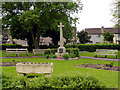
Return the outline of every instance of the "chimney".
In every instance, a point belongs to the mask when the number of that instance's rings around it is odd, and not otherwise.
[[[101,33],[104,33],[104,26],[102,26],[101,29]]]

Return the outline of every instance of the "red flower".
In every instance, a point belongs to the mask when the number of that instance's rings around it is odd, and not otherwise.
[[[58,59],[64,59],[62,57],[58,57]]]

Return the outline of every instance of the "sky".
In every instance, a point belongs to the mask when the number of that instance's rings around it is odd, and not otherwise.
[[[111,21],[113,18],[111,10],[113,9],[112,2],[113,4],[114,0],[81,0],[83,5],[83,10],[81,11],[82,12],[76,15],[77,16],[80,18],[79,23],[80,24],[76,24],[77,28],[77,31],[80,31],[86,28],[101,28],[103,26],[107,28],[108,27],[114,27],[114,22]]]

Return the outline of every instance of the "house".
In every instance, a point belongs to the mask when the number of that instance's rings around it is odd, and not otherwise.
[[[13,39],[13,41],[16,45],[17,44],[24,46],[28,46],[27,41],[27,39],[23,40],[19,39]]]
[[[120,44],[120,29],[116,28],[118,29],[112,28],[106,28],[102,27],[100,28],[87,28],[84,30],[88,32],[88,33],[91,37],[90,41],[92,42],[90,43],[103,43],[104,42],[103,39],[104,39],[103,35],[104,31],[108,31],[108,32],[113,34],[114,35],[113,42],[114,43]]]
[[[40,40],[39,45],[48,45],[48,46],[52,44],[52,38],[50,37],[40,37]]]
[[[27,41],[27,39],[23,40],[19,39],[12,39],[11,34],[10,36],[10,31],[8,29],[4,29],[3,31],[2,29],[2,35],[0,37],[2,41],[1,45],[2,44],[19,44],[24,46],[28,46]]]

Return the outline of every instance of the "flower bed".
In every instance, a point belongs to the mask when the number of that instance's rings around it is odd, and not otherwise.
[[[120,67],[116,66],[108,66],[105,64],[106,65],[96,64],[82,64],[74,67],[82,67],[91,68],[100,69],[113,71],[120,71]]]

